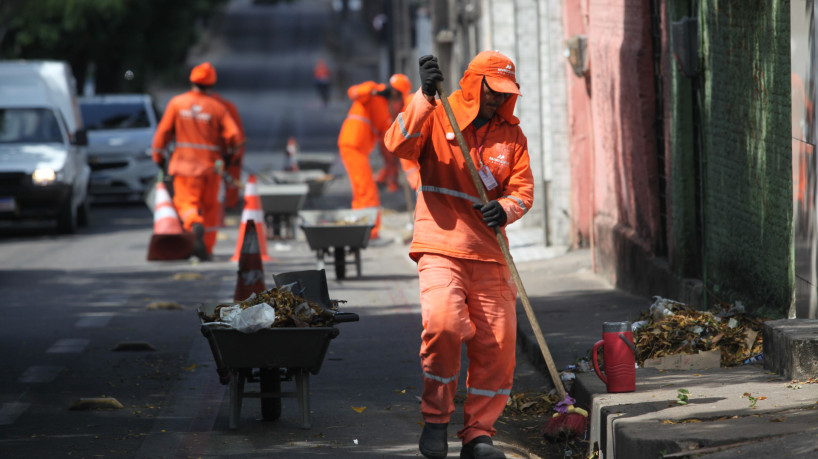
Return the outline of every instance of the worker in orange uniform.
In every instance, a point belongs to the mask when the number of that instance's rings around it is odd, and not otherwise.
[[[468,395],[464,405],[464,426],[457,434],[463,444],[460,458],[504,458],[504,453],[492,444],[495,423],[505,407],[511,391],[515,361],[516,319],[515,307],[517,291],[494,231],[498,228],[505,239],[505,226],[521,218],[532,207],[534,187],[526,139],[513,112],[520,91],[516,82],[514,62],[496,50],[479,53],[470,63],[460,82],[460,87],[448,99],[490,201],[483,205],[442,105],[435,100],[436,83],[444,79],[435,57],[426,55],[419,59],[422,87],[386,133],[385,144],[397,157],[419,161],[420,181],[410,256],[418,265],[423,332],[420,353],[424,382],[421,410],[425,423],[419,442],[420,453],[429,458],[444,458],[447,452],[447,427],[455,407],[454,402],[460,370],[461,344],[466,343],[469,363],[466,382]]]
[[[225,191],[225,200],[224,204],[225,208],[232,209],[236,208],[239,203],[239,185],[241,178],[242,165],[245,147],[246,139],[242,121],[237,108],[233,103],[216,92],[211,90],[209,94],[224,105],[228,110],[239,128],[241,137],[243,139],[242,143],[238,145],[231,157],[231,162],[225,165],[225,173],[228,174],[224,177]]]
[[[170,159],[168,173],[174,177],[173,182],[174,192],[173,203],[183,223],[183,228],[193,233],[195,237],[193,254],[204,261],[210,259],[216,240],[219,219],[220,205],[218,198],[221,176],[225,164],[229,164],[234,151],[243,141],[241,130],[225,105],[208,94],[217,79],[216,71],[210,63],[206,62],[193,68],[190,75],[191,90],[173,97],[169,102],[156,130],[153,141],[153,159],[163,170],[167,161],[165,150],[171,140],[175,137],[175,148]]]
[[[322,100],[324,106],[326,107],[329,101],[330,93],[331,73],[324,59],[319,59],[316,64],[313,71],[314,83]]]
[[[375,180],[379,186],[383,186],[390,192],[394,192],[400,189],[399,180],[399,176],[401,165],[400,160],[385,148],[381,142],[379,146],[384,165],[378,173]],[[392,121],[402,111],[411,93],[411,83],[406,75],[402,74],[394,74],[390,77],[389,86],[400,94],[400,98],[405,102],[398,108],[396,104],[390,104],[390,115]]]
[[[380,206],[380,200],[369,159],[370,154],[375,146],[381,144],[385,132],[392,122],[392,113],[399,113],[403,106],[403,101],[399,92],[387,85],[367,81],[348,88],[348,96],[353,102],[342,125],[337,141],[341,158],[351,182],[352,197],[351,208],[356,209]],[[379,209],[377,218],[370,235],[370,240],[377,241],[379,237],[381,215]]]

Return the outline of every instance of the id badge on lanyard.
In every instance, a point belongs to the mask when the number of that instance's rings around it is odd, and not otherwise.
[[[487,165],[484,164],[478,171],[480,177],[487,190],[491,190],[497,187],[498,185],[497,181],[493,176]]]

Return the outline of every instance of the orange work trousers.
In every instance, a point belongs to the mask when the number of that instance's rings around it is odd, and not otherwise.
[[[208,254],[212,254],[216,241],[220,217],[220,210],[219,193],[221,176],[213,173],[202,176],[195,177],[189,176],[175,176],[173,181],[174,191],[173,203],[183,223],[184,230],[191,231],[194,224],[199,223],[203,225],[205,229],[204,241]]]
[[[421,411],[425,422],[448,423],[455,408],[454,404],[461,364],[461,346],[465,341],[469,363],[466,380],[467,398],[464,407],[464,427],[457,434],[464,444],[481,435],[495,436],[496,431],[493,426],[505,407],[511,391],[515,365],[516,325],[516,289],[507,266],[499,263],[462,259],[426,253],[418,260],[418,265],[423,332],[420,354],[424,378]]]
[[[380,201],[377,186],[373,177],[373,173],[369,159],[369,154],[354,148],[346,147],[340,147],[340,155],[348,175],[351,183],[352,196],[351,209],[358,209],[372,207],[380,207]],[[379,237],[381,215],[379,210],[375,224],[370,235],[371,240]]]

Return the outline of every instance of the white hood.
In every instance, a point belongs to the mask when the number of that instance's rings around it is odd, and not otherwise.
[[[0,172],[22,172],[30,174],[39,168],[49,168],[56,171],[64,170],[68,154],[64,145],[56,144],[39,144],[35,145],[17,144],[0,144]]]

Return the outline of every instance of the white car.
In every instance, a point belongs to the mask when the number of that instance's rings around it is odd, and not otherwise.
[[[91,168],[91,181],[89,190],[95,202],[128,200],[132,201],[141,200],[158,173],[158,169],[151,157],[151,144],[160,116],[151,96],[147,94],[103,94],[105,95],[83,96],[79,99],[80,108],[88,135],[88,163]]]
[[[5,226],[16,226],[44,220],[54,220],[59,233],[74,233],[79,225],[88,225],[90,211],[87,192],[90,173],[85,154],[86,136],[77,104],[75,81],[68,63],[60,61],[0,61],[0,225]]]

